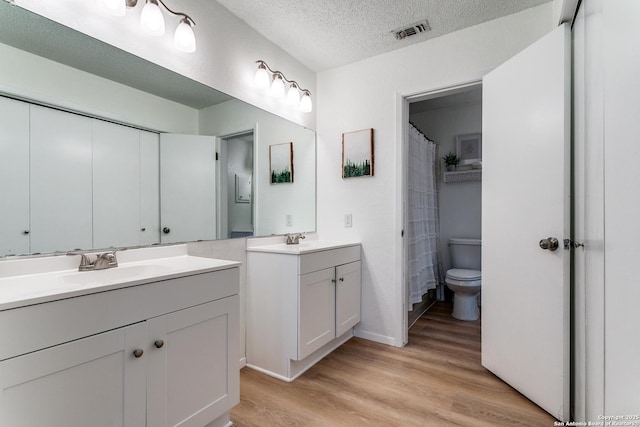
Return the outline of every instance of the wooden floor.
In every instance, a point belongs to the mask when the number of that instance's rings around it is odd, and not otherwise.
[[[480,361],[480,322],[463,322],[450,317],[451,305],[438,302],[409,330],[409,345],[403,348],[396,348],[357,338],[353,338],[321,361],[292,383],[286,383],[247,368],[241,370],[241,402],[230,413],[235,427],[304,426],[382,426],[386,427],[395,426],[553,426],[554,419],[481,366]]]

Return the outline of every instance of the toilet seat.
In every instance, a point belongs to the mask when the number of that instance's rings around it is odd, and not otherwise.
[[[481,270],[457,269],[452,269],[447,271],[445,281],[448,284],[459,286],[468,287],[481,286]]]
[[[477,280],[481,279],[481,270],[459,269],[451,269],[446,272],[446,277],[455,280]]]

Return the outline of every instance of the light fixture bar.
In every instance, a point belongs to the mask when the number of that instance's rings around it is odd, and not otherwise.
[[[171,15],[180,17],[180,21],[176,29],[174,36],[174,43],[177,49],[190,53],[196,51],[196,42],[192,27],[196,25],[195,21],[191,17],[185,13],[173,10],[167,6],[163,0],[144,0],[145,6],[142,11],[141,18],[141,25],[150,35],[160,36],[164,34],[164,19],[162,15],[160,6]],[[119,1],[117,0],[111,0],[108,6],[112,14],[120,16],[126,14],[121,9],[114,6]],[[138,5],[138,0],[118,0],[123,4],[129,9],[134,8]]]
[[[311,92],[307,89],[302,88],[295,80],[287,79],[281,71],[274,70],[263,60],[257,60],[258,68],[255,77],[256,84],[263,87],[268,87],[271,82],[270,93],[275,96],[284,98],[286,95],[286,101],[291,104],[297,104],[302,112],[312,112]],[[288,90],[282,85],[286,83]]]
[[[162,0],[157,0],[168,12],[176,16],[183,16],[183,22],[185,18],[186,19],[190,25],[196,25],[194,20],[189,16],[186,14],[182,12],[178,12],[174,11],[167,6]],[[131,0],[126,0],[129,1]]]

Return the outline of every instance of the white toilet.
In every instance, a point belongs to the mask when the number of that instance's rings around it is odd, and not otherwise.
[[[481,289],[481,240],[477,239],[471,239],[451,238],[448,242],[452,269],[448,270],[445,278],[445,282],[450,290],[454,292],[453,307],[452,316],[460,320],[472,321],[479,319],[479,313],[477,297]]]

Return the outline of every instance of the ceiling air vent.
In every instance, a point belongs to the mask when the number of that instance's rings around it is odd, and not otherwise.
[[[405,38],[429,31],[431,30],[427,20],[424,20],[417,23],[411,25],[405,28],[397,29],[392,32],[397,40],[401,40]]]

